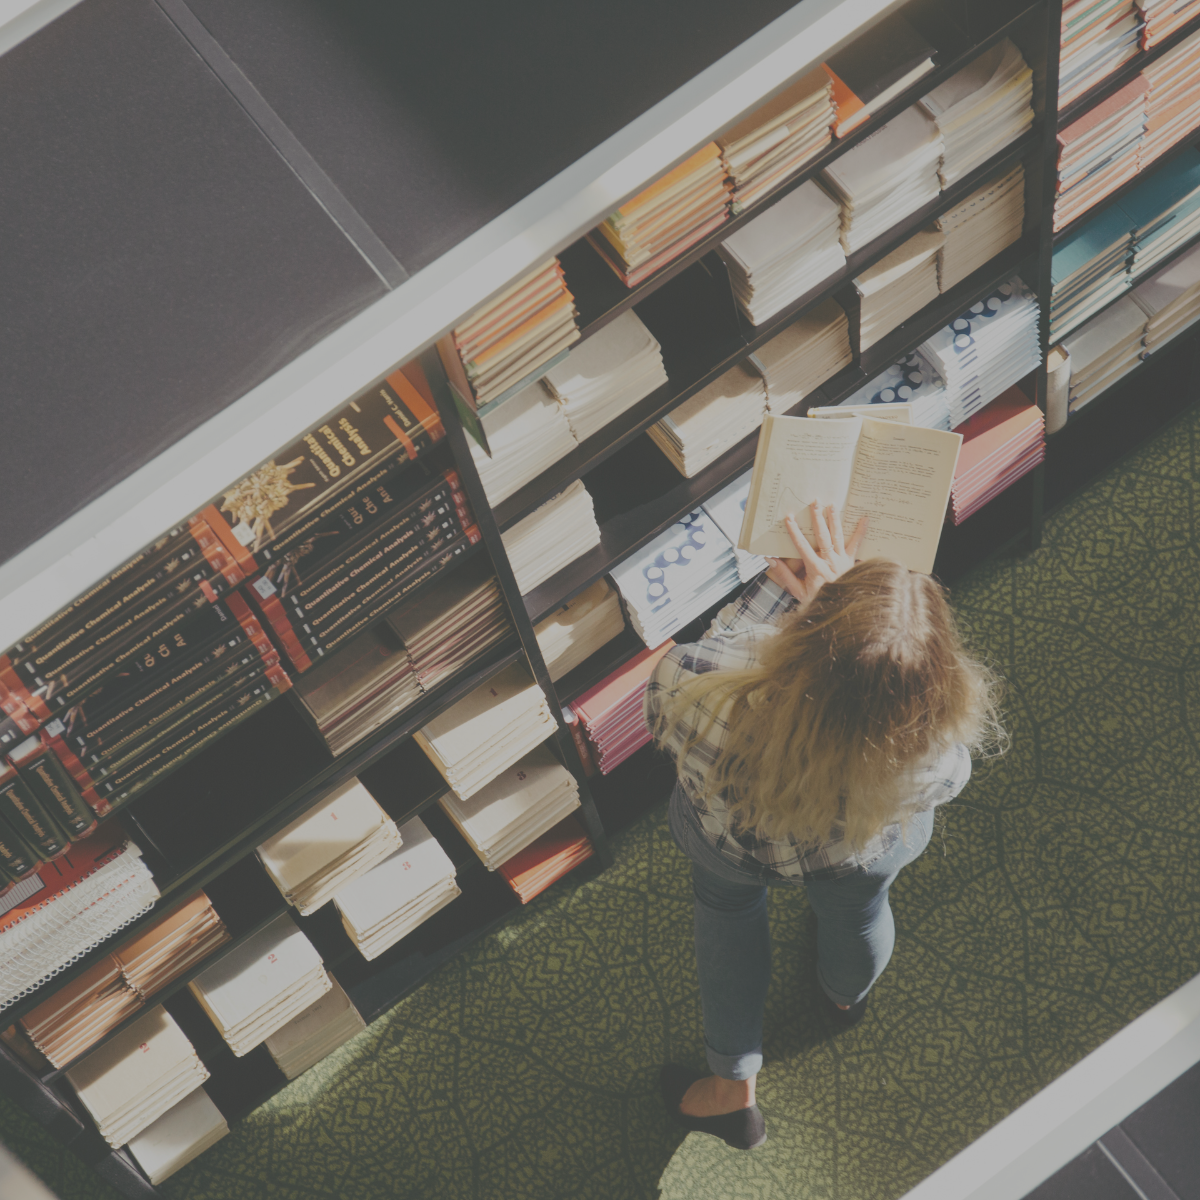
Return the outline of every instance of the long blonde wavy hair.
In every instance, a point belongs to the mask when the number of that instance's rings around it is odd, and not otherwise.
[[[862,845],[886,826],[904,818],[910,771],[960,741],[977,754],[1003,750],[1004,734],[997,708],[1001,685],[997,676],[964,646],[944,591],[935,580],[883,559],[856,564],[834,582],[824,584],[808,605],[790,617],[766,646],[757,669],[706,673],[686,681],[665,698],[655,732],[656,742],[675,751],[680,762],[720,715],[729,725],[718,758],[703,778],[706,797],[720,796],[738,828],[769,838],[793,837],[802,844],[820,845],[840,828],[853,844]],[[709,718],[677,747],[673,735],[699,711]]]

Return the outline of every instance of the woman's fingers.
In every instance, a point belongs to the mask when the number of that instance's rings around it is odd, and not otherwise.
[[[829,529],[826,523],[825,516],[818,501],[813,500],[810,505],[810,512],[818,549],[823,557],[827,558],[833,553],[833,549]]]
[[[770,565],[767,571],[767,577],[782,587],[795,598],[803,600],[807,597],[807,588],[803,577],[797,575],[788,564],[788,560],[773,558],[768,560]]]
[[[840,516],[835,506],[829,504],[825,510],[825,516],[830,532],[834,553],[841,556],[846,554],[843,532]]]
[[[799,553],[807,573],[814,573],[819,577],[826,577],[825,562],[817,553],[799,527],[793,514],[788,514],[786,525],[790,536]]]
[[[859,519],[846,547],[846,553],[850,556],[856,558],[858,550],[866,534],[869,523],[869,518],[866,514]]]

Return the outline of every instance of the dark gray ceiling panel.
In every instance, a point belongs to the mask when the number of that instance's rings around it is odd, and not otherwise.
[[[610,0],[599,6],[560,0],[519,0],[518,4],[454,0],[187,0],[189,6],[410,273],[430,263],[793,6],[793,0]]]
[[[377,278],[152,0],[87,0],[0,59],[0,436],[6,498],[0,529],[0,561],[5,561],[289,361],[384,292]]]

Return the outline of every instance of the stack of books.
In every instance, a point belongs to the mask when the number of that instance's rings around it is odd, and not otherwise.
[[[174,912],[58,990],[21,1019],[20,1024],[35,1046],[56,1067],[64,1067],[145,1005],[146,1001],[230,939],[230,935],[203,891]]]
[[[883,259],[853,280],[860,304],[859,349],[864,351],[939,296],[938,262],[944,239],[941,232],[926,230],[915,235]]]
[[[766,559],[738,548],[736,544],[740,536],[751,480],[752,472],[748,471],[704,502],[702,507],[718,528],[734,547],[736,558],[739,581],[744,584],[755,578],[768,567]]]
[[[1053,228],[1057,232],[1085,213],[1137,174],[1139,169],[1138,149],[1146,126],[1147,81],[1141,74],[1058,132],[1058,172]]]
[[[331,979],[332,989],[266,1039],[266,1048],[288,1081],[296,1078],[366,1028],[366,1024],[337,979]]]
[[[766,389],[762,378],[736,364],[718,379],[678,406],[646,432],[682,476],[690,478],[759,428],[766,410]]]
[[[570,706],[583,729],[594,763],[604,775],[609,773],[652,739],[643,714],[643,701],[648,680],[658,662],[676,644],[668,639],[656,648],[645,650],[573,702]]]
[[[736,300],[751,323],[758,326],[844,268],[845,258],[840,241],[841,215],[838,204],[811,179],[743,226],[719,245],[718,252],[727,265]]]
[[[507,400],[530,377],[561,357],[580,336],[573,299],[558,259],[551,259],[520,279],[458,326],[451,335],[454,356],[442,353],[448,367],[460,366],[468,389],[463,399],[473,399],[478,406]],[[462,390],[463,378],[455,379],[458,371],[449,372]]]
[[[1129,265],[1130,276],[1140,276],[1180,250],[1190,240],[1200,234],[1200,152],[1190,146],[1148,176],[1122,198],[1119,206],[1127,228],[1133,231],[1132,252]]]
[[[409,657],[397,640],[382,627],[375,626],[347,641],[336,654],[322,657],[297,681],[297,692],[332,752],[339,755],[386,721],[415,704],[424,693]]]
[[[461,894],[456,882],[456,869],[451,859],[419,818],[412,818],[402,826],[403,847],[369,873],[342,890],[335,899],[346,933],[367,960],[374,959],[401,940]]]
[[[930,428],[951,429],[951,414],[945,383],[934,367],[918,351],[906,356],[879,374],[869,383],[845,399],[838,407],[855,409],[867,406],[890,406],[903,405],[909,409],[910,423]]]
[[[173,1018],[158,1005],[67,1072],[67,1077],[82,1103],[95,1120],[102,1136],[114,1147],[122,1147],[204,1082],[210,1074]]]
[[[956,466],[951,493],[951,508],[954,525],[961,524],[988,502],[1042,462],[1045,455],[1045,436],[1043,415],[1037,405],[1031,403],[1018,387],[1009,389],[962,426],[963,441]]]
[[[500,406],[482,415],[480,419],[488,444],[487,452],[471,437],[468,444],[489,501],[494,506],[502,502],[574,449],[578,445],[563,409],[540,380],[526,387]]]
[[[153,908],[160,894],[136,844],[128,840],[115,822],[110,822],[71,849],[71,853],[19,883],[0,902],[0,1011],[48,980],[62,969]]]
[[[286,913],[228,952],[223,958],[192,980],[189,988],[236,1056],[243,1056],[332,988],[318,952]]]
[[[562,405],[574,437],[581,443],[604,428],[612,420],[668,382],[659,343],[634,311],[628,310],[593,334],[544,378],[549,390]]]
[[[732,187],[732,211],[736,216],[798,171],[831,141],[831,129],[835,116],[831,79],[822,67],[803,76],[716,140]]]
[[[624,619],[618,595],[606,579],[600,579],[535,626],[535,635],[551,678],[555,683],[624,630]]]
[[[1200,32],[1190,36],[1168,54],[1147,66],[1141,74],[1146,83],[1146,128],[1139,150],[1139,169],[1143,170],[1200,124]],[[1194,17],[1200,10],[1200,5],[1191,4],[1189,16]]]
[[[1068,414],[1077,411],[1136,367],[1142,359],[1147,315],[1137,302],[1135,293],[1121,298],[1072,333],[1062,344],[1070,359],[1070,374],[1068,398]]]
[[[153,1186],[161,1183],[218,1141],[230,1131],[224,1116],[200,1086],[191,1092],[129,1142],[129,1149]]]
[[[594,854],[594,848],[577,816],[573,815],[564,819],[501,865],[500,873],[524,905]]]
[[[1200,247],[1193,247],[1134,289],[1130,295],[1147,317],[1144,342],[1147,352],[1153,353],[1193,324],[1200,315]]]
[[[739,580],[738,565],[733,545],[703,508],[697,508],[616,567],[610,575],[623,596],[632,626],[649,648],[660,644],[735,588]]]
[[[730,189],[717,143],[710,143],[612,213],[605,221],[587,236],[593,246],[628,287],[634,287],[717,228],[729,217]]]
[[[542,689],[531,679],[524,663],[514,663],[485,682],[414,735],[418,744],[456,794],[464,799],[473,795],[497,775],[556,732],[557,727]]]
[[[1017,277],[990,293],[920,346],[921,356],[934,367],[946,385],[946,399],[949,406],[951,428],[957,427],[1039,365],[1042,357],[1038,331],[1039,306],[1036,298]]]
[[[1084,322],[1090,316],[1128,288],[1131,281],[1126,269],[1130,253],[1134,223],[1121,204],[1109,207],[1069,234],[1053,251],[1051,271],[1052,291],[1050,306],[1051,341],[1057,341]]]
[[[389,856],[401,845],[397,827],[357,778],[351,778],[258,848],[258,855],[265,869],[286,900],[303,915],[310,915],[331,899],[338,890]]]
[[[755,352],[748,361],[762,373],[766,386],[768,411],[775,415],[785,415],[826,381],[853,361],[848,318],[836,300],[830,298],[805,313]]]
[[[418,597],[389,616],[388,623],[393,633],[399,637],[423,691],[427,692],[502,641],[511,634],[512,628],[500,589],[489,561],[480,556],[435,583]]]
[[[938,260],[939,289],[943,292],[948,291],[1021,237],[1024,223],[1025,176],[1022,163],[985,185],[955,208],[937,218],[933,225],[944,237]]]
[[[853,254],[940,195],[939,167],[943,149],[942,138],[935,121],[920,105],[913,105],[834,162],[822,174],[822,178],[842,206],[841,241],[847,255]]]
[[[1200,14],[1200,0],[1136,0],[1144,24],[1141,36],[1142,49],[1151,49]]]
[[[600,543],[600,529],[596,520],[593,499],[581,480],[575,480],[564,490],[503,532],[502,539],[520,592],[527,593]]]
[[[562,765],[547,746],[540,746],[503,771],[467,800],[448,794],[439,800],[441,807],[489,871],[494,871],[581,805],[577,781]]]
[[[920,103],[934,119],[942,136],[944,146],[940,174],[943,188],[947,188],[1031,129],[1034,120],[1032,72],[1013,43],[1006,37],[925,96]]]
[[[1058,105],[1061,109],[1106,78],[1139,52],[1140,14],[1132,0],[1068,0],[1062,7]]]

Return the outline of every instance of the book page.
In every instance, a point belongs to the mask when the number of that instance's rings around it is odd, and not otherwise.
[[[814,500],[843,509],[846,503],[855,456],[855,448],[863,422],[859,419],[822,421],[799,417],[766,417],[762,428],[751,487],[738,546],[754,554],[795,559],[797,552],[783,521],[793,513],[801,530],[810,540],[814,537],[808,505]]]
[[[847,500],[842,513],[843,529],[849,534],[864,513],[870,517],[869,529],[858,554],[861,559],[880,557],[892,559],[914,571],[928,573],[932,570],[963,436],[958,433],[866,419],[862,424]],[[844,422],[831,422],[840,427]]]

